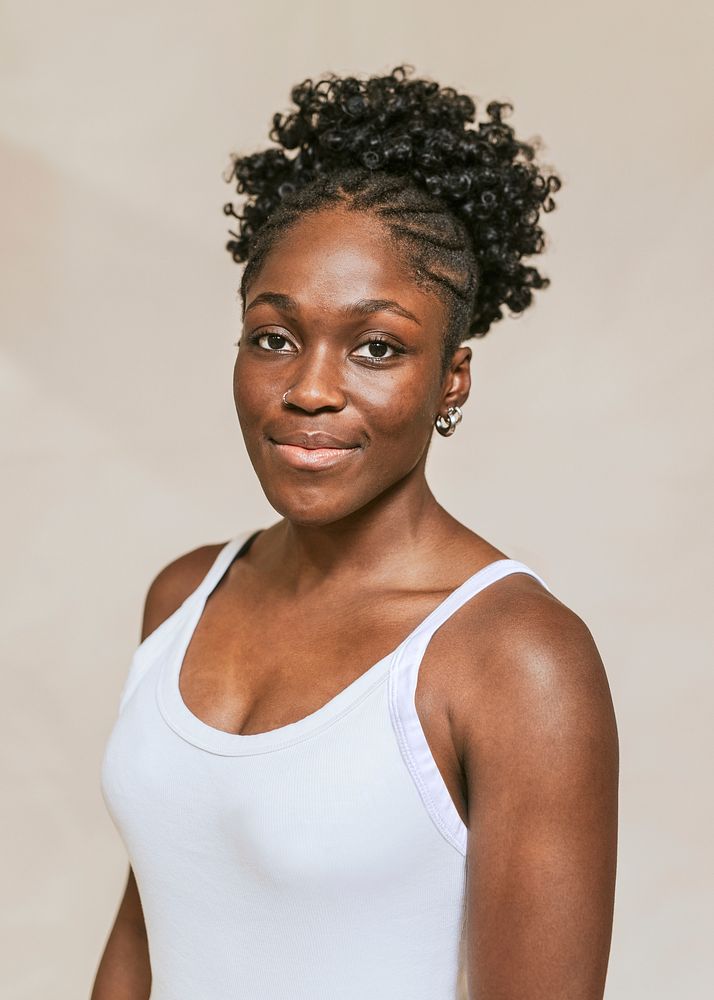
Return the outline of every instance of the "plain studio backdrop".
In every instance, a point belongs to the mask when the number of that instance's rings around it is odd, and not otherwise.
[[[273,111],[288,110],[290,87],[310,75],[386,73],[399,63],[476,97],[479,121],[489,99],[511,100],[518,138],[543,137],[539,158],[564,180],[556,211],[542,217],[550,246],[537,265],[553,282],[519,320],[507,316],[482,340],[472,340],[474,385],[455,436],[433,440],[427,477],[440,503],[470,527],[535,569],[592,630],[607,668],[618,721],[621,758],[618,876],[607,1000],[703,999],[710,985],[712,804],[709,736],[712,729],[712,317],[710,241],[711,137],[711,3],[520,2],[272,3],[6,0],[2,10],[2,378],[3,846],[2,938],[6,953],[0,995],[15,1000],[74,1000],[87,996],[128,872],[125,851],[100,797],[100,762],[139,629],[145,591],[156,571],[183,551],[276,521],[247,458],[232,401],[231,374],[240,327],[239,268],[224,248],[231,222],[221,210],[234,191],[221,178],[231,153],[264,148]]]

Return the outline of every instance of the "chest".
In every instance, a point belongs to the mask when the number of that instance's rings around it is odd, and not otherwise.
[[[205,752],[203,731],[197,733],[164,697],[184,637],[178,629],[174,639],[145,662],[147,673],[115,725],[103,763],[103,793],[127,848],[139,886],[157,980],[165,984],[167,998],[205,996],[206,970],[229,968],[219,996],[234,995],[236,980],[249,985],[248,996],[316,997],[329,979],[341,997],[347,968],[353,997],[402,996],[429,998],[450,995],[465,907],[465,857],[439,833],[406,767],[391,725],[386,684],[380,682],[333,725],[325,725],[281,748],[235,746],[226,752]],[[274,956],[265,965],[284,969],[284,981],[255,980],[256,955]]]
[[[185,649],[178,678],[179,693],[188,710],[205,724],[228,733],[247,735],[268,732],[298,721],[322,708],[382,659],[390,654],[439,602],[439,594],[380,597],[333,595],[328,605],[324,600],[289,601],[271,600],[236,586],[213,593],[207,602]],[[462,820],[466,822],[466,786],[449,720],[449,699],[455,696],[449,685],[449,648],[454,629],[444,627],[430,640],[420,665],[414,705],[430,750]]]

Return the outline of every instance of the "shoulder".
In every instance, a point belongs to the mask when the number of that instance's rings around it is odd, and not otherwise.
[[[183,602],[201,583],[226,542],[200,546],[181,555],[162,568],[153,579],[148,589],[145,600],[141,635],[142,641],[176,611]]]
[[[574,969],[578,970],[578,995],[600,996],[610,939],[617,855],[619,755],[615,717],[603,663],[587,623],[531,578],[516,573],[489,587],[462,622],[462,635],[471,635],[472,649],[459,655],[462,698],[454,703],[465,783],[469,870],[467,909],[469,924],[479,929],[471,944],[472,965],[479,979],[492,985],[499,995],[522,996],[532,982],[543,983],[547,995],[572,995]],[[510,937],[506,962],[503,947],[504,928],[518,930]]]
[[[595,780],[598,768],[605,768],[611,778],[617,772],[618,746],[616,724],[606,671],[592,633],[582,618],[542,587],[534,577],[514,573],[486,589],[466,612],[460,622],[457,664],[458,684],[452,690],[451,716],[454,738],[468,783],[500,782],[507,772],[512,788],[559,780],[572,787],[572,782]]]

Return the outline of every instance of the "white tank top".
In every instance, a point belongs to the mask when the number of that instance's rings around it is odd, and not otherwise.
[[[232,734],[206,725],[187,708],[177,682],[183,657],[207,599],[234,560],[246,552],[257,532],[242,532],[223,547],[202,583],[135,651],[102,761],[101,785],[105,803],[125,845],[141,897],[148,937],[152,977],[151,1000],[450,1000],[466,995],[465,910],[467,832],[428,747],[414,704],[419,665],[433,633],[466,602],[490,584],[515,571],[542,579],[521,561],[500,559],[471,576],[428,615],[399,645],[318,710],[296,722],[260,734]]]

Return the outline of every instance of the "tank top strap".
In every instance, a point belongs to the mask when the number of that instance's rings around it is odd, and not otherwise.
[[[536,578],[546,590],[552,593],[544,580],[524,563],[513,559],[502,559],[489,564],[474,574],[452,592],[407,638],[397,650],[388,678],[389,709],[393,727],[402,756],[428,812],[438,830],[464,856],[467,848],[467,830],[434,759],[415,706],[415,696],[420,665],[429,642],[438,628],[469,600],[493,583],[513,573],[526,573]]]
[[[171,643],[184,626],[186,621],[200,616],[204,604],[208,596],[226,571],[237,554],[260,532],[253,530],[241,532],[222,546],[206,574],[196,588],[188,594],[179,607],[159,624],[155,629],[138,644],[134,651],[129,671],[119,698],[119,712],[121,712],[142,679],[156,660]]]
[[[490,563],[474,574],[452,592],[414,631],[409,637],[408,644],[411,657],[416,657],[418,664],[430,640],[439,627],[467,602],[493,583],[513,573],[525,573],[536,578],[545,589],[551,592],[543,578],[521,561],[513,559],[501,559]]]
[[[250,529],[241,532],[229,540],[219,551],[204,578],[190,596],[191,600],[201,602],[205,601],[221,579],[235,558],[247,543],[259,534],[259,530]]]

